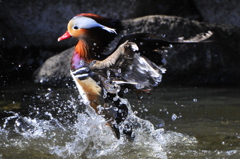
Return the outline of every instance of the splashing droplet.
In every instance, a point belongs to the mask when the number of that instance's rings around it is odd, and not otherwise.
[[[172,117],[171,117],[174,122],[177,118],[177,115],[175,114],[173,114]]]

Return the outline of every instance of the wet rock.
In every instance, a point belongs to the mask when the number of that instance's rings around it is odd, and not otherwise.
[[[128,34],[134,32],[147,32],[155,34],[164,39],[173,41],[180,37],[184,36],[186,39],[199,33],[206,32],[210,30],[215,33],[211,39],[213,42],[197,44],[185,44],[176,46],[166,54],[168,63],[166,64],[167,72],[163,77],[163,82],[166,82],[182,84],[187,84],[192,83],[197,84],[216,83],[214,84],[227,83],[235,84],[239,82],[240,73],[238,69],[240,65],[239,60],[239,52],[240,47],[239,43],[240,39],[240,35],[239,28],[215,25],[203,23],[196,21],[178,17],[157,15],[153,16],[148,16],[126,20],[123,23],[127,29],[123,31],[123,34]],[[55,63],[51,62],[46,62],[36,74],[36,81],[50,81],[59,80],[59,77],[69,77],[68,67],[56,69],[61,62],[61,66],[69,66],[71,53],[64,52],[50,59],[54,59]],[[50,72],[43,75],[40,72]],[[67,69],[67,71],[63,71],[62,69]],[[59,60],[64,59],[64,62]],[[119,36],[116,41],[121,37]]]
[[[236,26],[240,27],[240,22],[239,18],[240,12],[240,1],[219,0],[200,0],[202,1],[197,0],[193,0],[195,5],[197,9],[200,13],[203,20],[206,22],[214,23],[219,24],[223,24]]]
[[[51,84],[51,83],[59,85],[64,81],[68,81],[70,76],[70,63],[72,54],[73,54],[74,49],[73,47],[66,50],[61,53],[54,56],[46,60],[46,62],[39,68],[34,72],[35,80],[35,82],[40,83],[45,83]]]

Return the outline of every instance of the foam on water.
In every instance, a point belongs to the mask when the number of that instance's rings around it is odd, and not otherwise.
[[[196,139],[176,132],[166,131],[162,128],[155,130],[153,124],[147,120],[141,119],[134,115],[126,99],[122,99],[122,102],[128,104],[130,111],[129,115],[125,122],[133,124],[133,131],[135,137],[133,141],[129,141],[123,134],[120,140],[116,139],[103,117],[97,115],[91,108],[87,108],[85,112],[81,113],[75,113],[76,119],[74,123],[63,123],[49,111],[44,114],[49,119],[42,119],[19,115],[19,113],[9,112],[10,116],[6,118],[1,128],[0,134],[1,136],[2,150],[6,150],[6,152],[12,149],[16,149],[16,151],[20,151],[31,150],[45,152],[43,153],[63,158],[140,158],[167,158],[168,148],[169,146],[177,144],[190,144],[194,145],[196,143]],[[69,107],[76,108],[75,98],[73,101],[67,103]],[[3,152],[2,155],[6,155]]]

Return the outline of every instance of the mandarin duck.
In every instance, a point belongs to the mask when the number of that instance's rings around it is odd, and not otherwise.
[[[67,30],[58,40],[59,41],[72,37],[77,38],[78,42],[76,46],[72,57],[70,74],[74,80],[85,105],[88,105],[94,109],[96,113],[103,115],[109,125],[112,129],[115,136],[119,139],[121,132],[131,138],[133,135],[131,126],[125,125],[123,129],[120,130],[120,126],[126,119],[129,113],[129,109],[126,103],[122,102],[123,95],[127,89],[135,90],[137,92],[144,92],[148,93],[161,82],[162,75],[166,69],[162,67],[166,62],[161,51],[170,48],[175,44],[192,43],[197,43],[207,39],[213,34],[210,31],[205,34],[198,34],[193,38],[186,40],[181,40],[174,42],[164,41],[151,34],[145,33],[138,33],[127,35],[122,37],[114,50],[109,54],[105,53],[110,44],[123,28],[121,21],[107,18],[97,15],[89,13],[82,13],[72,18],[68,23]]]

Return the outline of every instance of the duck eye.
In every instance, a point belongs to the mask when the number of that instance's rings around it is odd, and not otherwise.
[[[78,28],[79,30],[78,26],[74,26],[73,29],[77,30]]]

